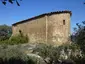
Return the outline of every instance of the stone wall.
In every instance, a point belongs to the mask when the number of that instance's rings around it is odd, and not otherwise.
[[[13,35],[18,34],[20,29],[20,32],[21,30],[23,34],[28,36],[29,40],[29,42],[34,43],[48,43],[61,45],[63,43],[67,42],[69,37],[70,31],[70,14],[68,13],[63,13],[61,14],[57,14],[47,15],[34,19],[27,22],[21,23],[16,25],[12,27],[13,29]]]
[[[65,13],[61,14],[56,14],[48,16],[48,42],[53,42],[57,44],[61,44],[67,42],[69,37],[70,31],[70,14],[68,13]]]
[[[13,35],[20,33],[19,32],[19,30],[21,30],[23,34],[27,35],[29,39],[29,42],[34,43],[34,42],[41,43],[46,42],[46,18],[44,17],[39,18],[37,20],[37,18],[33,20],[31,20],[27,22],[19,24],[15,26],[13,26]]]

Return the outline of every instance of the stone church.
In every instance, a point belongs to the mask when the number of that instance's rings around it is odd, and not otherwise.
[[[55,12],[46,13],[30,18],[25,20],[12,24],[13,36],[19,34],[20,30],[24,35],[27,35],[29,39],[29,42],[32,43],[48,43],[60,45],[67,42],[69,38],[70,34],[70,18],[72,14],[71,11],[57,11]]]

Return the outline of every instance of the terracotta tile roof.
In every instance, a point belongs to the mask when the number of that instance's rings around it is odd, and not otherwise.
[[[64,11],[59,11],[47,13],[42,14],[28,19],[20,21],[21,22],[17,22],[11,25],[14,26],[18,24],[26,22],[34,19],[42,17],[46,15],[58,14],[65,13],[70,13],[68,14],[72,15],[71,11],[66,10]]]

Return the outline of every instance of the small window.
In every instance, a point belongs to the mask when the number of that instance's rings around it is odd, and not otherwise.
[[[19,30],[19,33],[21,33],[21,30]]]
[[[65,20],[63,20],[63,25],[65,25]]]

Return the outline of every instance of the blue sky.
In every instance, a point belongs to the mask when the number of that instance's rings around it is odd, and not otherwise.
[[[0,1],[0,25],[3,24],[11,25],[12,24],[19,21],[30,18],[31,17],[44,13],[48,12],[57,11],[68,10],[72,11],[71,22],[71,32],[74,30],[72,30],[76,25],[76,23],[80,23],[80,22],[85,20],[85,5],[82,3],[85,2],[85,0],[23,0],[19,2],[20,4],[20,6],[17,6],[15,2],[14,3],[13,5],[9,3],[8,2],[6,6],[4,6]]]

